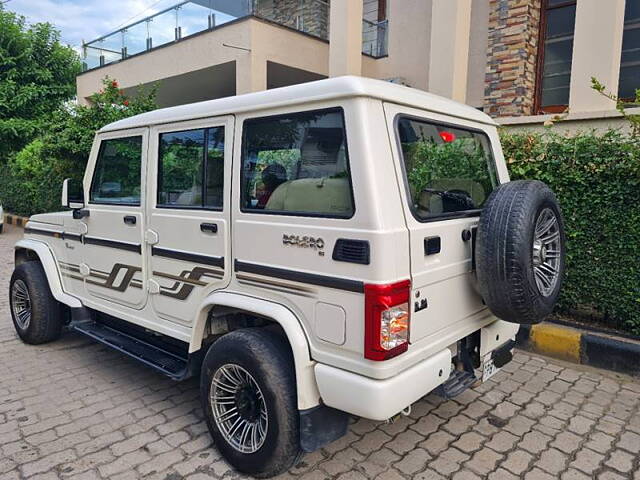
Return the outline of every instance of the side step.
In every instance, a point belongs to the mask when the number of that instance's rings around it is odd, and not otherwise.
[[[113,348],[159,371],[175,380],[182,380],[187,378],[191,375],[191,371],[188,359],[177,355],[125,333],[98,322],[92,321],[85,321],[81,322],[72,322],[71,328],[97,341]]]
[[[473,373],[462,370],[455,370],[448,379],[433,392],[440,396],[447,399],[453,398],[472,386],[477,381],[477,377]]]

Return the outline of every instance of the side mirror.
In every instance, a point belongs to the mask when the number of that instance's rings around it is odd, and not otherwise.
[[[76,212],[84,208],[84,197],[81,185],[79,185],[68,178],[63,181],[61,201],[63,207],[74,209],[74,218],[76,218]]]

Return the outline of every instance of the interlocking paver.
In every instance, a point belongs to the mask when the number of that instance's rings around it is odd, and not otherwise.
[[[589,369],[584,369],[517,351],[512,362],[488,382],[447,401],[432,394],[415,403],[409,416],[400,416],[392,424],[354,418],[345,437],[318,451],[304,456],[295,467],[277,480],[300,479],[308,480],[335,479],[427,480],[466,479],[511,480],[521,478],[537,480],[640,479],[640,381]],[[213,445],[200,409],[197,378],[177,384],[116,353],[70,332],[54,343],[35,347],[22,344],[16,337],[9,315],[7,289],[12,267],[13,244],[22,232],[8,225],[0,238],[0,325],[0,476],[0,480],[46,479],[113,480],[202,480],[214,478],[247,478],[233,473]]]

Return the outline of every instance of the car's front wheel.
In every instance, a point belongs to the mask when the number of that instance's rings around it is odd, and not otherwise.
[[[209,429],[217,447],[227,461],[239,471],[258,477],[269,477],[283,472],[293,465],[300,452],[299,426],[293,358],[287,345],[277,334],[263,328],[253,328],[234,331],[217,340],[206,353],[201,372],[201,393],[203,408]]]
[[[42,265],[34,260],[18,265],[13,272],[10,283],[10,308],[15,329],[22,340],[29,344],[41,344],[57,339],[62,332],[63,322],[60,305],[54,298],[49,287],[48,281]]]

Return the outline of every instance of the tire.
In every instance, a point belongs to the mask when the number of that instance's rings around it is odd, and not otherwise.
[[[240,472],[263,478],[276,475],[289,469],[300,455],[299,428],[296,387],[293,359],[288,346],[277,334],[263,328],[252,328],[234,331],[222,337],[211,346],[204,359],[201,372],[201,398],[207,424],[217,447],[226,460]],[[243,420],[254,427],[246,435],[245,444],[257,432],[257,440],[245,448],[241,442],[244,428]],[[214,407],[213,397],[217,397],[221,404]],[[226,408],[236,409],[235,414],[226,412]],[[233,381],[244,381],[233,388]],[[233,439],[238,445],[233,445],[229,438]],[[260,392],[265,402],[260,402]],[[232,389],[235,393],[227,395]]]
[[[63,325],[60,305],[54,298],[51,292],[45,272],[39,261],[28,261],[17,266],[12,274],[9,293],[10,301],[10,308],[14,326],[19,336],[27,344],[40,344],[52,341],[60,337]]]
[[[565,241],[564,226],[559,205],[551,189],[540,181],[512,181],[497,188],[488,199],[481,215],[477,231],[476,260],[477,283],[479,291],[489,309],[500,319],[517,324],[532,324],[539,323],[552,312],[560,292],[565,266]]]

